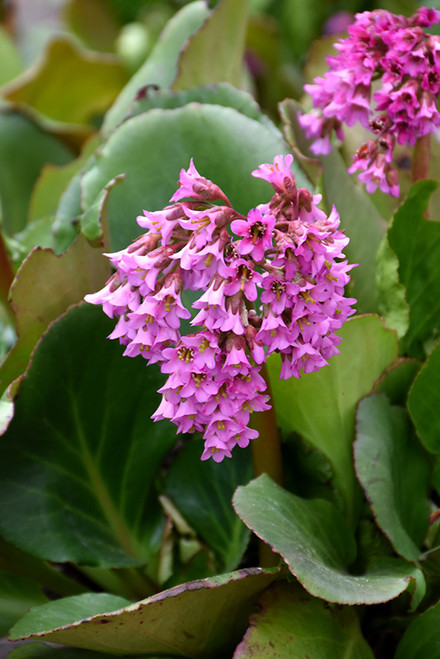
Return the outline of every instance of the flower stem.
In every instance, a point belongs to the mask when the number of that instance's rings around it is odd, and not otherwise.
[[[280,438],[272,398],[269,379],[266,365],[262,364],[261,374],[265,380],[267,387],[266,393],[269,395],[270,409],[263,412],[254,412],[252,416],[252,426],[259,432],[259,436],[251,442],[255,477],[257,477],[266,472],[274,481],[282,486],[284,482]],[[265,567],[270,567],[278,565],[279,561],[279,556],[265,543],[260,540],[259,547],[260,566]]]
[[[428,134],[418,139],[414,148],[412,167],[412,178],[413,182],[424,179],[429,178],[430,154],[430,142],[431,136]]]

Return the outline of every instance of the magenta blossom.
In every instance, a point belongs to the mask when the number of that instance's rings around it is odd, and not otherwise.
[[[304,88],[312,96],[314,109],[310,114],[300,116],[299,121],[307,136],[313,139],[311,150],[317,155],[327,155],[332,148],[331,137],[334,131],[338,139],[343,139],[342,125],[351,126],[359,122],[375,136],[356,152],[350,173],[361,168],[360,180],[366,185],[367,192],[374,192],[378,188],[394,197],[399,195],[397,171],[391,165],[395,143],[413,146],[419,138],[437,131],[440,126],[440,113],[438,109],[440,90],[440,36],[427,34],[423,28],[440,22],[440,11],[421,7],[410,19],[381,9],[356,15],[354,23],[348,26],[349,37],[340,40],[334,45],[339,55],[327,57],[329,71]]]
[[[269,182],[275,191],[272,199],[243,215],[236,211],[220,188],[198,173],[192,161],[188,169],[181,171],[178,189],[165,209],[154,212],[144,211],[137,222],[148,231],[124,250],[108,255],[116,271],[100,292],[85,296],[89,303],[102,305],[106,314],[119,320],[109,338],[120,340],[126,356],[143,356],[149,363],[158,362],[167,379],[159,391],[163,398],[152,419],[167,419],[176,425],[179,433],[201,433],[204,443],[202,460],[212,458],[217,462],[230,455],[235,446],[244,447],[259,434],[249,427],[252,411],[264,411],[270,408],[265,381],[260,372],[269,354],[277,351],[282,357],[281,377],[298,377],[322,367],[337,352],[340,339],[335,333],[352,313],[354,300],[344,297],[344,288],[349,282],[350,267],[342,254],[348,240],[339,229],[339,216],[334,208],[329,217],[318,207],[321,197],[297,186],[291,167],[293,157],[278,155],[272,163],[262,165],[252,174]],[[186,290],[197,294],[191,310],[185,305]],[[181,320],[190,320],[192,333],[182,335]]]

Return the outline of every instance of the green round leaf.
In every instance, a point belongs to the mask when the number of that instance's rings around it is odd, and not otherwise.
[[[433,607],[416,617],[410,625],[397,648],[395,659],[433,659],[440,656],[440,603],[436,603]]]
[[[236,210],[246,213],[253,207],[270,199],[274,191],[267,182],[253,178],[250,172],[260,164],[272,161],[276,154],[288,154],[288,148],[278,131],[246,116],[232,108],[191,103],[183,107],[170,110],[154,109],[126,121],[116,130],[98,153],[96,164],[83,176],[82,183],[84,208],[92,205],[103,188],[118,175],[125,174],[124,180],[110,193],[108,204],[111,248],[116,250],[126,247],[140,232],[135,218],[142,213],[142,209],[155,210],[163,208],[176,190],[180,170],[189,166],[191,156],[201,175],[212,180],[222,188]],[[305,179],[298,173],[298,186],[306,185]]]

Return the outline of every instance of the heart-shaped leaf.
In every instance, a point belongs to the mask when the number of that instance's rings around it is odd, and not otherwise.
[[[393,546],[398,553],[409,560],[416,561],[421,553],[421,547],[428,529],[429,511],[428,491],[430,470],[427,456],[411,428],[408,417],[404,409],[399,407],[392,407],[384,394],[375,394],[360,401],[357,414],[357,438],[354,444],[355,465],[359,479],[371,504],[377,523],[390,540]]]
[[[356,545],[354,537],[341,513],[332,503],[322,499],[302,499],[275,484],[266,473],[246,485],[239,487],[234,495],[233,504],[238,514],[249,528],[281,555],[293,573],[310,594],[334,602],[345,604],[370,604],[388,601],[396,597],[407,588],[414,567],[400,559],[388,564],[386,569],[376,572],[372,569],[364,575],[349,574],[349,567],[356,557]]]
[[[287,146],[278,131],[246,116],[232,108],[191,103],[183,107],[170,110],[154,109],[125,121],[109,138],[97,155],[96,164],[83,175],[82,184],[84,210],[90,206],[109,181],[121,174],[125,174],[125,180],[110,192],[108,205],[111,249],[116,250],[126,247],[140,232],[135,217],[144,209],[156,210],[164,207],[176,189],[180,168],[188,168],[191,157],[201,175],[211,179],[222,188],[236,210],[246,213],[253,207],[270,199],[273,191],[269,183],[253,178],[250,172],[260,164],[272,161],[275,155],[288,152]],[[304,178],[299,171],[297,177],[298,186],[307,185]]]
[[[438,401],[438,393],[440,390],[440,344],[438,344],[431,353],[425,364],[421,369],[418,374],[409,393],[408,400],[408,408],[417,430],[418,434],[426,448],[430,451],[436,453],[440,453],[440,411]]]
[[[142,653],[172,654],[178,656],[212,658],[227,655],[242,636],[247,624],[248,615],[256,598],[274,579],[277,571],[252,568],[183,584],[111,613],[111,598],[108,606],[100,609],[101,601],[111,596],[91,594],[54,601],[33,610],[23,617],[13,628],[10,633],[11,638],[44,638],[49,641],[103,652],[108,651],[121,654]],[[125,604],[115,604],[114,609]]]
[[[113,323],[97,308],[84,304],[53,323],[36,348],[18,396],[14,418],[0,444],[0,531],[7,540],[36,556],[58,562],[67,561],[104,566],[120,566],[145,562],[158,547],[162,520],[153,484],[161,461],[176,439],[172,424],[154,424],[148,419],[160,401],[156,391],[163,379],[154,367],[146,368],[143,360],[123,358],[121,346],[105,339]]]

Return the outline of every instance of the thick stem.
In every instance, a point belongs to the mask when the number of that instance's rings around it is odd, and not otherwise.
[[[428,135],[423,136],[418,139],[414,148],[412,167],[412,178],[413,182],[424,179],[429,178],[430,156],[430,143],[431,137],[429,133]]]
[[[266,365],[264,364],[261,370],[261,374],[265,379],[267,386],[266,393],[270,396],[269,401],[271,405],[271,409],[263,412],[255,412],[252,416],[252,425],[259,433],[259,437],[251,441],[255,478],[266,472],[274,481],[280,485],[284,482],[280,439],[278,429],[275,412],[272,402],[272,398],[269,379]],[[279,561],[279,556],[265,543],[260,540],[259,547],[259,555],[261,567],[270,567],[278,565]]]

